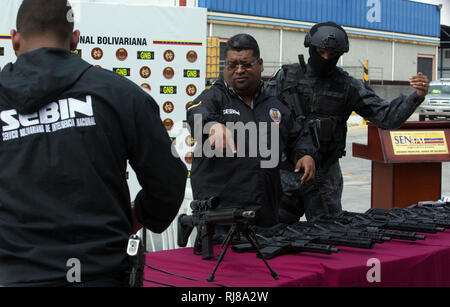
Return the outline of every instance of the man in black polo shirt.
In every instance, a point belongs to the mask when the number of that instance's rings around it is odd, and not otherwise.
[[[194,137],[198,142],[193,161],[191,179],[194,199],[200,200],[218,196],[223,207],[252,207],[257,208],[255,224],[262,226],[271,226],[277,222],[278,206],[281,194],[279,168],[282,152],[286,152],[288,157],[296,166],[296,172],[304,171],[301,182],[308,182],[314,177],[315,167],[314,155],[316,151],[309,133],[296,123],[287,107],[282,104],[277,98],[268,96],[264,90],[261,74],[263,70],[263,61],[260,57],[258,44],[254,38],[246,34],[239,34],[232,37],[227,43],[225,68],[223,76],[197,98],[187,112],[187,118]]]

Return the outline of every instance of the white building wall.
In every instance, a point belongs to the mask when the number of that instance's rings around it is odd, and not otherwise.
[[[396,43],[395,54],[395,75],[398,80],[407,80],[409,76],[417,73],[417,58],[420,56],[430,57],[434,57],[435,65],[437,60],[436,55],[436,47],[432,47],[420,45],[416,45],[400,43]]]
[[[371,72],[369,78],[377,80],[387,80],[392,81],[392,42],[379,40],[374,40],[359,38],[355,38],[349,37],[350,48],[349,52],[343,55],[341,65],[348,66],[362,66],[365,60],[369,60],[369,72]]]
[[[283,62],[288,63],[298,63],[298,54],[303,54],[305,58],[305,62],[309,58],[308,49],[304,47],[304,41],[306,34],[305,32],[289,31],[283,29],[283,42],[282,46],[283,56]]]
[[[450,48],[445,48],[441,50],[439,50],[439,64],[440,66],[442,62],[442,67],[445,69],[450,69]],[[442,77],[445,78],[450,78],[450,70],[447,70],[442,72]],[[447,55],[448,57],[445,56]]]
[[[350,51],[344,55],[337,65],[344,66],[361,66],[365,60],[369,60],[369,68],[373,69],[373,76],[368,76],[376,80],[393,81],[408,81],[409,77],[417,73],[417,58],[419,54],[431,56],[436,56],[437,47],[433,46],[404,43],[373,39],[350,37]],[[247,33],[255,37],[260,47],[261,52],[261,56],[266,63],[266,76],[271,74],[275,70],[270,68],[280,62],[280,31],[282,31],[281,58],[281,63],[289,63],[298,62],[298,53],[304,54],[306,62],[309,57],[308,49],[303,46],[305,32],[263,28],[257,28],[241,26],[214,24],[212,26],[212,36],[224,38],[229,38],[234,35],[240,33]],[[358,78],[358,73],[355,69],[354,72]],[[353,70],[348,72],[353,75]]]
[[[450,48],[446,48],[448,49],[443,49],[443,54],[442,52],[443,58],[443,67],[450,68]],[[447,54],[448,57],[446,57],[446,52]]]

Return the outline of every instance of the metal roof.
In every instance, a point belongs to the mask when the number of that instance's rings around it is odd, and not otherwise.
[[[415,2],[407,0],[199,0],[198,5],[212,11],[273,18],[310,22],[333,21],[344,26],[417,35],[440,37],[440,13],[437,5]]]

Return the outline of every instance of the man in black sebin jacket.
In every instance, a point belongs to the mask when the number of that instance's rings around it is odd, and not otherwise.
[[[72,30],[74,25],[67,18],[70,8],[65,0],[25,0],[20,7],[17,19],[17,31],[11,31],[13,47],[18,57],[16,63],[6,65],[0,75],[0,108],[2,131],[0,166],[0,286],[71,286],[73,281],[90,286],[121,286],[129,266],[126,251],[129,236],[133,233],[133,215],[144,226],[155,232],[161,232],[168,227],[177,214],[184,197],[187,170],[182,161],[171,154],[171,142],[159,116],[159,108],[153,99],[135,84],[112,72],[94,67],[69,51],[76,48],[80,32]],[[125,176],[127,160],[135,171],[142,189],[134,201],[134,213],[130,205],[130,196]]]
[[[296,172],[304,171],[302,182],[308,182],[314,177],[315,167],[314,155],[316,151],[308,131],[304,131],[295,121],[287,107],[276,98],[268,96],[264,89],[261,74],[263,70],[263,62],[260,57],[258,44],[252,36],[245,34],[238,34],[229,39],[226,49],[226,66],[222,77],[195,99],[192,105],[188,108],[187,115],[189,126],[197,143],[192,166],[191,181],[194,199],[201,200],[219,196],[221,206],[253,208],[257,209],[255,223],[260,226],[269,226],[277,223],[278,204],[281,194],[281,188],[279,174],[279,164],[282,152],[286,150],[289,157],[296,166]],[[237,129],[239,125],[247,127],[246,131]],[[270,149],[270,155],[264,152],[264,148]],[[207,151],[214,148],[214,155]],[[235,124],[234,129],[229,125]],[[244,144],[240,140],[245,139]]]

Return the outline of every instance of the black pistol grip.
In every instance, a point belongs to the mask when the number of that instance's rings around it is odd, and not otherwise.
[[[193,253],[197,255],[203,254],[202,253],[202,241],[200,236],[200,232],[198,232],[196,236],[195,243],[194,241]]]
[[[177,242],[178,246],[182,247],[186,247],[189,237],[192,232],[194,226],[192,226],[192,217],[185,215],[187,214],[182,214],[178,217],[177,224]]]
[[[213,246],[213,241],[214,229],[215,229],[214,225],[206,225],[205,228],[206,228],[205,233],[202,234],[202,259],[206,260],[211,259],[214,257]]]

